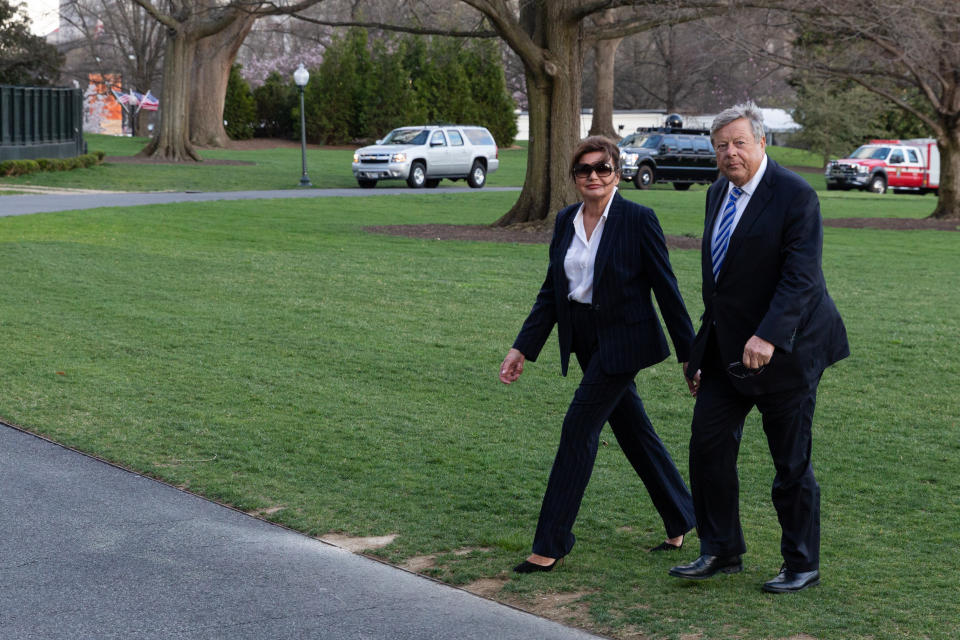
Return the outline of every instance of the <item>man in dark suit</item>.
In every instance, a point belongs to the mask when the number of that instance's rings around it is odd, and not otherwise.
[[[702,555],[692,563],[671,568],[670,575],[689,580],[742,571],[741,557],[746,548],[739,519],[737,457],[745,417],[754,406],[759,410],[775,468],[772,496],[782,530],[781,549],[784,561],[779,575],[762,585],[765,591],[778,593],[798,591],[819,583],[820,497],[811,462],[811,430],[818,383],[825,368],[849,354],[844,324],[826,288],[821,262],[823,231],[817,195],[805,180],[766,157],[762,114],[752,102],[723,111],[712,124],[711,135],[722,177],[708,189],[702,255],[704,314],[686,371],[696,397],[690,445],[690,476]]]
[[[619,150],[613,142],[595,135],[582,141],[575,152],[570,174],[584,202],[559,211],[550,247],[547,274],[536,301],[500,368],[500,381],[510,385],[522,374],[524,361],[536,359],[556,324],[560,349],[562,373],[566,375],[571,354],[575,354],[584,375],[563,421],[560,443],[541,508],[531,556],[513,570],[522,573],[551,570],[572,548],[575,540],[572,528],[595,461],[600,430],[608,421],[622,449],[646,487],[664,523],[668,539],[653,551],[679,550],[684,534],[694,526],[692,502],[687,487],[647,416],[633,380],[640,370],[666,359],[670,352],[650,295],[655,294],[680,362],[685,362],[694,332],[671,268],[664,236],[653,211],[620,197],[616,188],[619,181]]]

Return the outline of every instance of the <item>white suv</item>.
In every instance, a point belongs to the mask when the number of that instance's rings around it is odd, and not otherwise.
[[[415,127],[404,127],[393,130],[375,145],[361,148],[354,153],[352,171],[360,187],[373,188],[379,180],[405,179],[410,188],[436,188],[443,177],[452,180],[466,179],[471,188],[480,188],[485,184],[487,174],[496,171],[499,165],[497,144],[487,128],[476,126],[446,125],[428,125]]]

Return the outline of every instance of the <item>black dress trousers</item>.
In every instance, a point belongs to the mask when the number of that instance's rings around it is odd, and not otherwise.
[[[694,528],[695,520],[691,495],[668,452],[654,430],[645,412],[634,381],[637,372],[613,375],[604,374],[598,353],[596,314],[589,306],[572,302],[573,350],[583,372],[583,377],[563,421],[561,438],[544,497],[533,545],[533,553],[558,559],[570,553],[575,541],[572,529],[594,465],[601,429],[608,420],[621,448],[644,484],[670,538],[681,535]]]
[[[819,379],[807,387],[753,396],[743,395],[735,389],[720,358],[715,342],[711,336],[704,357],[701,380],[693,417],[690,450],[690,475],[702,554],[722,556],[743,554],[746,550],[739,514],[739,481],[737,471],[737,459],[745,418],[754,405],[759,410],[775,470],[772,492],[772,499],[782,529],[781,550],[786,566],[793,571],[811,571],[819,568],[820,535],[820,488],[816,481],[811,462],[812,425]]]

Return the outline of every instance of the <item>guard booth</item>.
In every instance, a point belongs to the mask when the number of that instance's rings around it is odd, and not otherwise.
[[[56,87],[36,87],[0,85],[0,161],[14,159],[65,158],[81,155],[86,151],[82,131],[83,123],[83,96],[79,89]]]

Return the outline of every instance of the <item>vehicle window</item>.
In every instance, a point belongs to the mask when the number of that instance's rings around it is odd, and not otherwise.
[[[916,151],[912,149],[908,149],[907,152],[911,163],[919,163],[920,161],[918,155]]]
[[[657,135],[652,135],[644,140],[640,146],[641,148],[654,149],[658,148],[661,140],[663,136]]]
[[[680,136],[679,141],[680,149],[683,151],[688,151],[692,152],[694,149],[693,141],[691,137],[687,136]]]
[[[665,146],[668,151],[677,151],[679,147],[678,141],[675,136],[665,136],[661,146]]]
[[[429,131],[421,129],[397,129],[390,132],[387,137],[383,140],[383,144],[406,144],[421,145],[426,143],[427,138]]]
[[[904,163],[904,155],[902,150],[896,149],[891,155],[889,161],[892,164],[900,164]]]
[[[451,146],[463,146],[464,142],[462,137],[460,133],[454,130],[447,130],[446,132],[450,142]]]
[[[712,154],[714,151],[711,144],[709,139],[704,136],[702,137],[697,137],[693,139],[694,149],[698,152],[704,152]]]
[[[885,160],[891,149],[890,147],[880,147],[865,145],[857,149],[850,157],[856,159],[868,159]]]
[[[431,145],[439,145],[446,146],[446,141],[442,131],[437,131],[432,134],[431,140]]]
[[[643,133],[638,133],[636,134],[632,134],[623,139],[619,144],[620,147],[629,147],[634,148],[639,147],[643,148],[650,137],[649,134]],[[653,136],[659,141],[660,136]]]
[[[495,146],[495,142],[493,137],[486,129],[478,128],[472,128],[470,129],[464,129],[463,131],[469,141],[474,145],[484,145]]]

